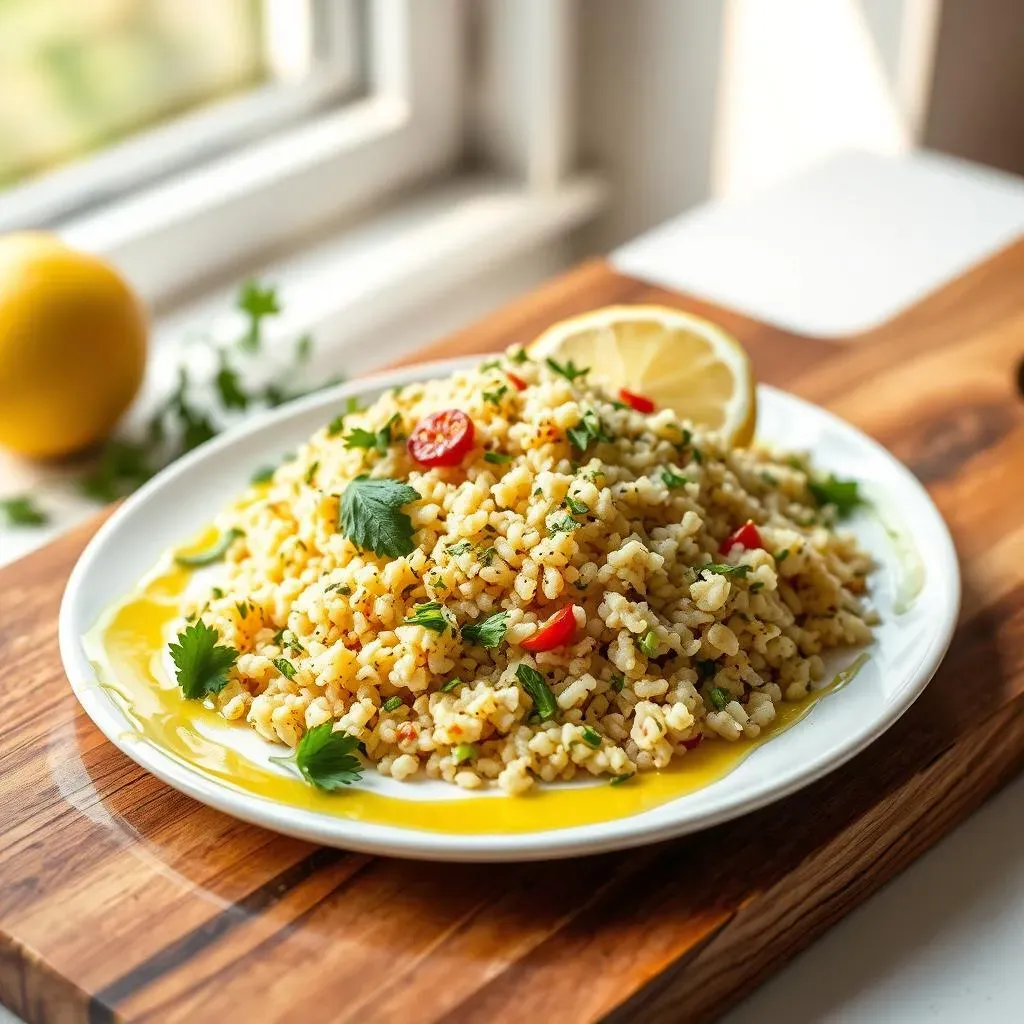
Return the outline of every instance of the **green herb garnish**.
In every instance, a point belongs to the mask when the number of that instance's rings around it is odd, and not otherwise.
[[[744,578],[752,568],[747,564],[733,565],[718,563],[710,563],[696,567],[700,571],[707,571],[730,578]]]
[[[340,500],[339,524],[341,532],[361,548],[366,548],[378,555],[396,558],[414,551],[412,520],[401,510],[404,505],[420,498],[419,493],[409,485],[389,478],[370,478],[364,475],[356,478],[347,486]]]
[[[648,657],[652,657],[656,656],[659,648],[658,636],[654,630],[649,630],[639,642],[638,646],[643,653]]]
[[[588,726],[584,726],[581,731],[581,737],[584,743],[593,749],[598,749],[601,745],[602,741],[599,732]]]
[[[492,391],[483,391],[483,399],[497,406],[500,406],[502,398],[508,393],[509,389],[507,385],[502,384]]]
[[[240,602],[236,602],[236,609],[240,618],[245,619],[248,615],[250,608],[248,602],[244,601]]]
[[[0,500],[0,513],[9,527],[28,527],[45,525],[49,521],[49,517],[38,505],[30,495],[20,495]]]
[[[194,554],[175,554],[174,561],[181,566],[193,568],[207,566],[219,561],[223,558],[230,547],[237,539],[243,535],[240,530],[232,528],[222,534],[212,546]]]
[[[334,791],[358,781],[364,767],[354,752],[359,748],[359,739],[342,731],[333,732],[333,722],[327,721],[311,729],[302,737],[293,754],[282,757],[270,757],[272,762],[284,765],[294,764],[306,781],[317,788],[327,791]]]
[[[249,397],[242,388],[239,374],[228,363],[225,354],[221,351],[219,369],[215,379],[215,384],[222,404],[225,409],[235,409],[244,410],[248,408],[249,402]]]
[[[569,534],[581,525],[567,513],[560,517],[553,519],[547,523],[550,535],[553,535],[564,532]]]
[[[284,658],[278,658],[273,660],[274,666],[289,680],[293,679],[296,673],[296,668],[291,662]]]
[[[508,357],[514,364],[522,364],[529,360],[528,356],[524,348],[520,348],[508,355]]]
[[[548,357],[545,361],[549,368],[566,379],[571,383],[576,379],[584,376],[590,372],[590,368],[580,368],[576,367],[571,359],[567,361],[564,365],[558,363],[552,358]]]
[[[762,589],[765,584],[761,581],[756,581],[751,584],[749,588],[750,592],[756,592]]]
[[[566,433],[573,445],[582,452],[586,450],[593,441],[611,442],[612,438],[606,431],[595,410],[589,409],[584,412],[580,421],[576,426],[568,428]]]
[[[445,693],[453,691],[464,682],[458,677],[454,677],[448,681],[440,688],[440,692]]]
[[[686,484],[688,480],[685,476],[675,473],[671,468],[664,468],[661,473],[661,478],[664,484],[669,488],[675,488],[680,487]]]
[[[619,672],[613,672],[611,678],[611,688],[616,693],[621,693],[625,686],[625,678],[623,673]]]
[[[776,564],[780,564],[788,558],[790,554],[789,548],[780,550],[775,556],[774,555]]]
[[[613,776],[610,781],[610,785],[615,786],[622,784],[633,778],[634,773],[627,773]]]
[[[493,451],[486,451],[483,456],[485,461],[494,464],[504,464],[510,462],[513,458],[513,456],[509,454]]]
[[[274,466],[264,466],[256,470],[250,479],[251,485],[262,485],[268,483],[272,480],[277,468]]]
[[[411,624],[420,626],[438,633],[443,634],[450,624],[443,611],[443,606],[438,602],[434,601],[414,606],[414,614],[404,619],[404,624]]]
[[[305,480],[306,485],[312,486],[315,476],[320,464],[318,459],[311,464],[306,473]]]
[[[243,349],[250,352],[256,352],[260,350],[262,342],[261,331],[262,320],[269,316],[277,315],[281,311],[277,299],[276,289],[272,287],[262,287],[257,281],[251,280],[243,284],[237,302],[237,307],[248,316],[249,322],[248,329],[240,344]]]
[[[403,701],[398,695],[394,695],[381,704],[381,711],[388,713],[392,712],[403,706]]]
[[[184,697],[190,699],[198,699],[221,691],[228,684],[228,672],[235,665],[240,653],[230,646],[216,644],[219,638],[219,632],[200,620],[177,635],[177,642],[169,645],[170,654],[175,667],[175,675]]]
[[[400,418],[400,413],[395,413],[380,430],[375,432],[360,428],[353,429],[344,439],[344,446],[349,449],[375,449],[380,456],[385,456],[392,441],[392,427]]]
[[[464,539],[446,547],[447,554],[457,556],[468,552],[473,548],[471,543],[468,539]]]
[[[494,613],[477,623],[464,625],[461,630],[461,637],[467,642],[487,648],[496,648],[503,641],[508,628],[507,618],[509,614],[506,610]]]
[[[731,700],[731,695],[725,690],[719,687],[712,687],[709,692],[709,698],[715,710],[722,711]]]
[[[858,507],[867,503],[860,495],[857,480],[840,480],[832,473],[826,478],[808,481],[808,490],[819,507],[834,506],[837,517],[841,519],[847,517]]]
[[[456,765],[460,765],[468,762],[474,759],[477,755],[477,749],[473,744],[465,743],[460,743],[454,747],[452,751],[453,759]]]
[[[517,666],[516,675],[523,688],[532,699],[535,709],[541,721],[545,721],[554,717],[558,709],[557,702],[543,675],[529,665],[522,663]]]
[[[590,509],[588,505],[574,498],[568,494],[565,499],[565,503],[569,510],[574,516],[585,515],[589,513]]]

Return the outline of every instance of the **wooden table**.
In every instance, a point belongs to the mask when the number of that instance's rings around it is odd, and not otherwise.
[[[56,615],[64,580],[95,523],[0,572],[0,1001],[30,1021],[435,1020],[701,1020],[720,1012],[944,834],[1024,763],[1024,423],[1019,362],[1024,351],[1024,243],[1002,253],[884,327],[847,345],[821,344],[617,274],[602,262],[590,263],[417,357],[492,350],[528,338],[558,317],[610,302],[666,301],[718,319],[749,347],[759,377],[826,405],[887,445],[923,479],[954,532],[964,576],[963,613],[951,653],[923,697],[888,734],[844,768],[773,807],[695,836],[635,851],[557,863],[465,866],[405,862],[319,849],[229,819],[167,789],[108,744],[80,710],[63,676],[56,645]]]

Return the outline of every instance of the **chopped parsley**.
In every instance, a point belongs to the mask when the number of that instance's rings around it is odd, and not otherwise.
[[[503,640],[508,628],[508,611],[501,611],[494,613],[477,623],[464,625],[461,630],[461,636],[467,642],[487,648],[497,648]]]
[[[789,548],[780,550],[775,556],[774,555],[776,564],[780,564],[788,558],[790,554]]]
[[[464,539],[446,547],[447,553],[456,556],[467,553],[472,549],[472,544],[468,539]]]
[[[0,514],[8,526],[15,527],[28,527],[44,525],[49,521],[49,517],[38,505],[30,495],[20,495],[0,500]]]
[[[611,442],[612,438],[606,431],[595,410],[589,409],[584,412],[580,421],[576,426],[568,428],[566,433],[573,445],[582,452],[586,450],[593,441]]]
[[[236,602],[236,609],[240,618],[245,619],[248,615],[250,608],[248,602],[244,601],[240,602]]]
[[[363,767],[355,752],[359,747],[359,739],[342,731],[333,732],[333,722],[327,721],[311,729],[303,736],[292,755],[281,757],[270,757],[271,761],[283,765],[294,764],[306,781],[317,788],[327,791],[334,791],[359,780]]]
[[[766,484],[770,486],[777,486],[778,480],[770,473],[766,471],[761,471],[760,476],[761,480]]]
[[[284,639],[285,629],[280,629],[275,634],[272,639],[271,643],[276,646],[282,648],[284,647]]]
[[[565,504],[569,510],[574,516],[585,515],[589,513],[590,509],[588,505],[574,498],[568,494],[564,500]]]
[[[212,587],[211,594],[214,599],[221,599],[224,597],[224,593],[222,589],[218,587]]]
[[[584,376],[590,372],[590,368],[582,368],[576,367],[571,359],[564,364],[560,364],[552,358],[548,357],[545,361],[548,367],[556,373],[562,376],[571,383],[576,379]]]
[[[632,778],[634,773],[627,773],[613,776],[610,781],[610,785],[615,786],[623,784]]]
[[[293,679],[296,673],[296,667],[289,661],[283,657],[272,660],[274,665],[288,680]]]
[[[339,519],[340,531],[361,548],[367,548],[378,555],[395,558],[409,554],[414,550],[412,520],[401,510],[404,505],[420,498],[420,494],[409,485],[393,479],[359,476],[347,486],[340,500]]]
[[[709,700],[716,711],[723,711],[731,699],[730,694],[725,690],[719,687],[712,687],[709,692]]]
[[[483,457],[486,462],[494,464],[504,464],[509,462],[513,459],[512,455],[495,451],[486,451]]]
[[[584,743],[589,747],[593,749],[598,749],[601,745],[602,740],[600,734],[595,730],[589,726],[584,726],[581,731],[581,737]]]
[[[808,481],[808,489],[818,507],[833,506],[839,519],[849,516],[858,507],[867,503],[860,495],[857,480],[840,480],[832,473],[827,477]]]
[[[499,407],[503,398],[508,393],[509,389],[507,385],[502,384],[492,391],[483,391],[483,399]]]
[[[675,472],[670,468],[664,468],[661,473],[661,478],[666,487],[671,488],[675,488],[683,486],[688,482],[688,478]]]
[[[732,565],[721,563],[709,563],[698,567],[698,571],[707,571],[730,578],[743,578],[750,572],[751,566],[744,564],[736,565]]]
[[[403,706],[403,701],[398,695],[394,695],[381,704],[381,711],[388,713],[392,712]]]
[[[440,692],[445,693],[451,692],[464,683],[459,677],[454,677],[448,681],[440,688]]]
[[[654,630],[649,630],[639,642],[638,646],[643,653],[648,657],[653,657],[657,655],[659,647],[658,637]]]
[[[415,606],[413,615],[406,618],[404,624],[418,625],[442,635],[450,624],[444,613],[443,607],[439,602],[433,601]]]
[[[490,566],[496,553],[496,549],[492,546],[488,546],[479,552],[478,557],[481,564],[486,567]]]
[[[763,588],[764,584],[762,581],[756,581],[750,584],[749,590],[752,592],[756,592]]]
[[[305,481],[306,485],[312,486],[318,469],[320,464],[319,460],[315,460],[309,467],[305,476]]]
[[[517,666],[516,675],[523,688],[532,699],[535,709],[541,721],[546,721],[554,717],[558,710],[558,706],[555,698],[543,675],[529,665],[522,663]]]
[[[339,414],[330,421],[325,429],[328,437],[335,437],[342,431],[344,424],[344,414]]]
[[[400,413],[395,413],[380,430],[375,432],[360,428],[355,428],[344,437],[344,446],[348,449],[375,449],[380,456],[385,456],[392,441],[392,428],[400,419]]]
[[[529,360],[529,358],[524,348],[520,348],[515,351],[508,354],[508,358],[515,364],[522,364]]]
[[[175,667],[175,676],[185,698],[200,699],[210,694],[220,692],[227,684],[229,670],[235,665],[240,653],[232,647],[218,644],[219,632],[200,620],[177,635],[177,642],[169,645],[170,654]]]
[[[613,672],[611,679],[611,687],[614,693],[621,693],[625,686],[625,678],[623,673],[619,672]]]
[[[559,517],[550,519],[547,523],[549,533],[553,535],[564,532],[569,533],[578,528],[581,525],[567,513]]]
[[[456,765],[460,765],[468,762],[474,759],[477,755],[477,749],[473,744],[465,743],[460,743],[453,748],[452,753],[453,759]]]

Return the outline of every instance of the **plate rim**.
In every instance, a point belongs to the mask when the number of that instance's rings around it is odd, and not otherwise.
[[[85,629],[76,615],[78,599],[88,575],[122,525],[151,494],[189,472],[192,466],[257,430],[370,391],[432,379],[476,365],[483,354],[421,362],[356,378],[252,418],[227,430],[165,468],[123,502],[97,530],[79,556],[64,588],[58,617],[58,640],[63,667],[77,700],[102,734],[127,757],[178,791],[235,818],[300,839],[366,853],[438,861],[495,862],[562,858],[641,846],[701,831],[757,810],[793,794],[848,762],[893,726],[919,697],[938,669],[955,633],[961,602],[961,581],[955,546],[946,523],[925,488],[903,464],[871,437],[825,408],[770,385],[758,383],[758,392],[771,394],[825,419],[889,465],[922,500],[934,522],[937,550],[929,553],[931,573],[947,581],[942,621],[938,621],[898,700],[843,744],[828,750],[787,775],[780,784],[758,786],[750,794],[740,794],[687,820],[659,821],[635,826],[636,815],[561,829],[522,833],[464,834],[436,833],[331,816],[236,791],[184,765],[152,744],[127,742],[115,703],[98,687],[95,672],[82,644]]]

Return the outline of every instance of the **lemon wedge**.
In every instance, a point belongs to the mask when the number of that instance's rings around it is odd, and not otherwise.
[[[653,305],[619,305],[592,310],[554,324],[527,347],[534,359],[551,358],[563,365],[570,360],[578,367],[590,367],[590,378],[606,385],[614,392],[624,389],[652,400],[657,407],[667,407],[696,424],[715,431],[733,445],[750,444],[756,428],[756,387],[747,354],[735,338],[713,323],[677,309]]]

